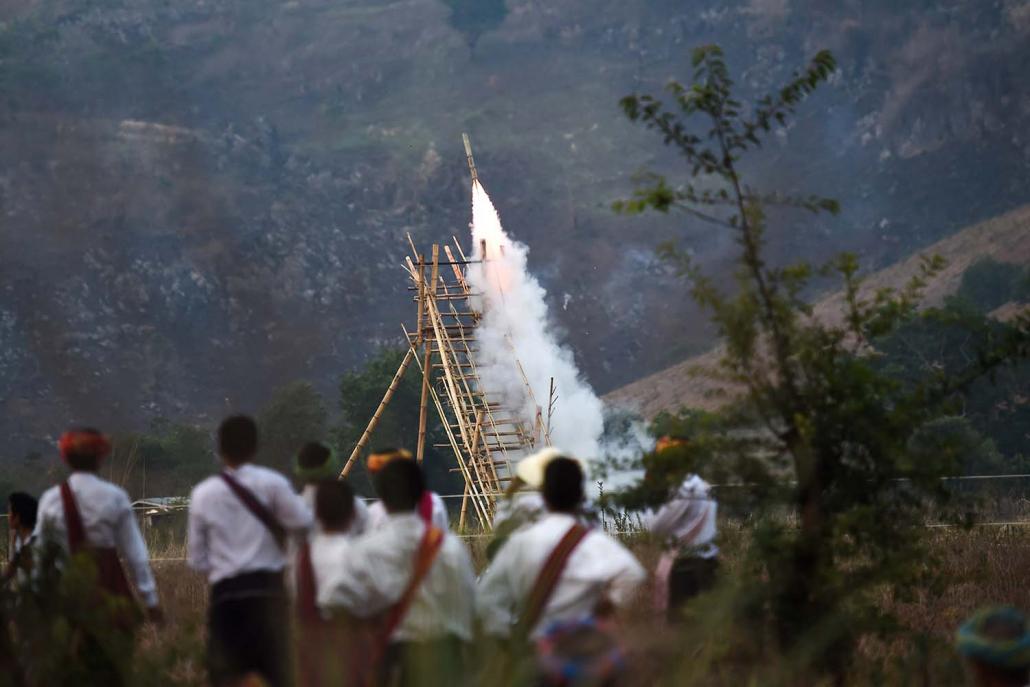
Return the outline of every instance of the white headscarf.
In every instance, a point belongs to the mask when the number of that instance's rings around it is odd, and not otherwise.
[[[685,479],[672,498],[658,512],[652,522],[651,531],[660,536],[675,540],[679,547],[700,547],[711,544],[716,535],[716,523],[717,505],[711,494],[711,486],[697,475],[691,474]]]

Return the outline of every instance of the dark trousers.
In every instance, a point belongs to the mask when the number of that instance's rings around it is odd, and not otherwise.
[[[387,649],[377,684],[381,687],[458,687],[463,684],[466,667],[466,644],[456,637],[448,636],[444,638],[424,641],[408,641],[392,642]]]
[[[694,556],[682,556],[675,559],[669,578],[669,593],[668,616],[670,621],[678,619],[680,609],[686,602],[711,588],[714,584],[719,564],[717,558],[702,558]]]
[[[291,684],[291,673],[289,647],[290,625],[289,606],[281,573],[260,571],[244,574],[220,581],[212,587],[208,629],[208,667],[211,684],[217,687],[233,685],[249,674],[260,675],[270,687],[286,687]]]

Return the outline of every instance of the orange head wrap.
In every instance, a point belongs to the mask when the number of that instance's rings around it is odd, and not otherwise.
[[[59,448],[62,459],[67,461],[69,455],[92,455],[102,459],[111,452],[111,443],[109,439],[98,431],[90,429],[78,429],[65,432],[59,439]]]
[[[380,471],[386,464],[395,459],[404,459],[411,460],[413,457],[409,450],[402,449],[391,449],[376,451],[369,455],[367,466],[368,472],[374,474]]]
[[[688,439],[684,437],[676,436],[664,435],[657,440],[655,448],[655,452],[661,452],[671,448],[684,447],[688,446],[690,443]]]

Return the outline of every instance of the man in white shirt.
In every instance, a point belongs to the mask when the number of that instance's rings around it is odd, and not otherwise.
[[[444,531],[449,530],[449,518],[447,510],[442,498],[436,493],[426,489],[416,511],[422,516],[423,520]],[[369,473],[375,480],[375,475],[393,460],[400,459],[414,461],[411,452],[401,448],[379,448],[370,454],[366,466]],[[382,502],[374,502],[368,509],[368,528],[375,529],[386,523],[388,513]]]
[[[466,645],[472,640],[475,576],[465,544],[450,533],[426,523],[417,510],[425,492],[424,477],[420,467],[412,460],[391,460],[375,474],[375,486],[386,511],[385,521],[345,547],[346,553],[337,554],[339,567],[319,565],[319,605],[325,608],[344,609],[357,618],[367,619],[385,614],[385,629],[371,652],[374,659],[382,654],[383,680],[399,680],[394,684],[449,685],[462,668]]]
[[[107,685],[120,685],[126,682],[135,627],[138,619],[130,585],[119,556],[126,564],[150,620],[160,623],[161,617],[156,586],[149,562],[148,553],[126,491],[100,478],[97,474],[103,459],[112,451],[109,439],[95,429],[83,428],[64,432],[59,441],[60,455],[71,471],[65,481],[43,493],[38,505],[34,538],[39,568],[50,560],[55,546],[80,560],[87,556],[95,566],[97,586],[109,601],[122,601],[97,607],[110,613],[102,626],[105,637],[95,635],[96,628],[88,625],[76,628],[82,634],[73,660],[90,663],[90,673],[97,682]],[[125,638],[128,651],[123,653],[106,650],[112,637]]]
[[[346,609],[333,605],[334,585],[344,571],[344,561],[351,557],[357,540],[353,532],[353,522],[355,515],[353,507],[353,492],[344,481],[326,481],[317,486],[314,500],[317,525],[317,530],[310,540],[311,562],[316,604],[326,618]]]
[[[290,532],[303,532],[311,526],[313,515],[282,474],[251,463],[258,446],[257,428],[251,417],[233,416],[222,422],[218,434],[218,448],[225,470],[201,482],[192,492],[189,515],[188,565],[207,576],[211,586],[208,625],[208,666],[211,682],[216,686],[234,684],[247,675],[258,675],[273,687],[290,684],[288,603],[282,575],[286,562],[286,540]]]
[[[319,482],[312,499],[316,516],[316,525],[310,537],[301,543],[294,568],[297,581],[298,629],[297,656],[299,684],[305,687],[317,687],[350,683],[363,659],[357,626],[347,609],[334,606],[332,602],[333,581],[337,578],[354,544],[353,525],[355,514],[353,492],[345,481],[333,479]]]
[[[126,563],[139,596],[151,619],[160,619],[158,596],[146,546],[131,507],[131,502],[125,490],[100,478],[97,473],[103,460],[111,450],[110,441],[96,429],[84,428],[68,431],[60,438],[60,453],[71,472],[63,484],[52,487],[43,493],[39,501],[33,538],[39,543],[54,542],[70,553],[88,549],[98,554],[98,582],[109,594],[131,596],[118,556]]]
[[[577,510],[584,499],[583,472],[579,464],[570,458],[561,457],[550,460],[545,470],[543,495],[549,513],[543,518],[511,535],[480,579],[477,592],[477,614],[485,633],[496,638],[507,638],[515,631],[527,637],[540,637],[554,622],[579,620],[609,603],[621,608],[629,603],[647,574],[630,551],[600,530],[592,529],[582,534],[565,555],[563,565],[555,565],[555,551],[566,543],[581,525],[577,518]],[[540,595],[540,608],[535,619],[522,621],[529,626],[515,628],[516,621],[523,617],[531,594]],[[542,572],[552,572],[556,580],[551,588],[541,593]]]

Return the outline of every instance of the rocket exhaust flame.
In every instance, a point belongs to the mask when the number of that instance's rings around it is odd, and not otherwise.
[[[598,459],[604,426],[602,402],[582,378],[571,351],[560,344],[553,332],[546,302],[546,291],[527,268],[528,246],[512,239],[506,232],[490,199],[476,174],[472,182],[472,211],[473,259],[479,261],[468,266],[466,277],[480,301],[475,304],[484,315],[476,330],[478,347],[477,364],[480,378],[485,387],[502,395],[507,405],[519,409],[521,418],[530,428],[537,425],[540,399],[547,403],[552,385],[560,391],[563,399],[554,408],[550,434],[553,445],[585,460]],[[511,364],[513,349],[522,369]],[[466,147],[471,169],[475,175],[470,150]],[[532,394],[526,392],[527,381]]]

